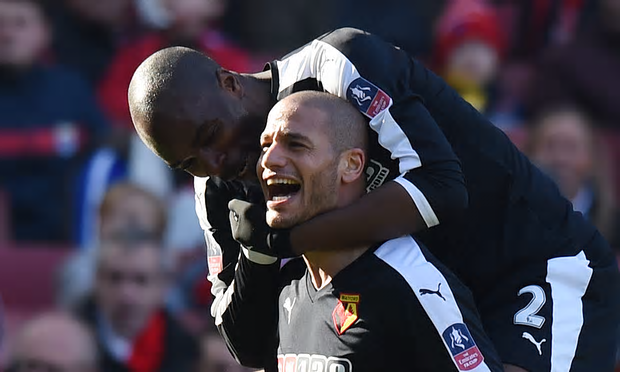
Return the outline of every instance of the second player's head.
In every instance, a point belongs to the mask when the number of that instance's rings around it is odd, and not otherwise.
[[[145,144],[171,167],[184,170],[196,176],[216,176],[226,179],[236,178],[252,172],[260,150],[257,139],[263,128],[265,118],[253,114],[247,109],[254,103],[240,83],[240,75],[223,69],[214,61],[202,54],[189,48],[175,47],[162,50],[147,58],[137,69],[131,81],[128,94],[131,115],[136,131]]]
[[[365,120],[359,112],[346,101],[326,93],[306,91],[294,94],[284,99],[274,106],[269,114],[266,127],[261,136],[262,155],[257,166],[257,171],[267,202],[267,221],[270,226],[276,228],[287,228],[307,220],[321,213],[349,204],[365,193],[365,175],[364,170],[366,158],[367,132]]]

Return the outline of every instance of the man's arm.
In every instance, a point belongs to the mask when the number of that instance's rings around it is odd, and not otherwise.
[[[291,232],[290,238],[293,249],[297,252],[303,252],[316,249],[327,250],[353,248],[378,242],[405,235],[426,228],[426,224],[407,192],[401,185],[394,181],[390,181],[347,207],[331,211],[316,217],[294,228]]]
[[[277,371],[277,353],[278,337],[277,333],[279,280],[279,261],[269,265],[263,265],[250,261],[245,255],[241,255],[235,274],[235,279],[223,294],[219,309],[224,310],[223,313],[216,312],[216,324],[230,351],[237,361],[244,366],[256,368],[263,368],[267,371]]]
[[[327,213],[294,228],[291,232],[291,242],[294,252],[299,253],[311,249],[343,249],[352,248],[419,231],[436,225],[462,212],[467,206],[468,197],[460,164],[448,141],[419,96],[410,87],[414,64],[407,54],[374,36],[352,29],[340,29],[325,35],[277,62],[279,89],[278,99],[309,85],[307,80],[316,79],[316,86],[348,100],[369,118],[369,127],[376,133],[381,150],[389,152],[392,159],[398,162],[398,177],[370,193],[349,207]],[[379,146],[371,144],[370,159]]]
[[[276,341],[274,334],[277,324],[277,318],[274,319],[274,306],[277,306],[277,286],[279,263],[275,258],[262,256],[258,253],[243,250],[233,238],[229,217],[228,202],[235,198],[243,198],[243,190],[233,184],[213,178],[205,179],[195,178],[196,211],[205,235],[209,272],[208,279],[212,284],[212,292],[214,299],[211,308],[211,314],[219,331],[235,359],[241,364],[249,367],[264,368],[269,371],[275,361]]]

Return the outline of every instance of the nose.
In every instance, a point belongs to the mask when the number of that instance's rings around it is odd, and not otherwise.
[[[276,169],[284,167],[286,165],[287,159],[283,150],[282,146],[276,143],[274,143],[269,146],[267,150],[261,155],[260,164],[263,169]]]
[[[215,150],[211,149],[203,150],[203,157],[205,168],[206,173],[210,176],[214,176],[218,177],[225,173],[225,166],[226,154],[222,152]]]

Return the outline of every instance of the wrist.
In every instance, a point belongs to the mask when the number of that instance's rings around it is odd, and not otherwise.
[[[275,229],[270,232],[268,239],[268,244],[271,251],[275,253],[278,257],[283,258],[290,258],[299,256],[301,253],[294,250],[292,244],[291,239],[291,235],[292,229]]]
[[[256,264],[263,265],[270,265],[277,262],[278,258],[270,255],[246,248],[245,246],[240,246],[244,256],[250,261]]]

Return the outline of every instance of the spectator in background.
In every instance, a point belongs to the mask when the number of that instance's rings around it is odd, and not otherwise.
[[[317,36],[334,28],[336,15],[340,8],[353,12],[358,8],[365,9],[372,15],[376,15],[378,7],[374,3],[371,11],[361,3],[352,8],[346,5],[352,5],[347,1],[316,0],[312,1],[302,0],[276,0],[266,1],[244,0],[229,0],[231,4],[231,10],[225,21],[227,30],[252,51],[266,56],[265,62],[308,42]],[[401,7],[406,3],[401,1]],[[384,26],[387,22],[381,22]]]
[[[481,0],[452,0],[439,20],[436,29],[436,43],[434,59],[435,70],[444,77],[448,84],[455,88],[459,94],[480,112],[485,113],[489,111],[493,98],[491,92],[497,76],[501,59],[505,52],[506,44],[495,9]]]
[[[501,14],[502,26],[504,30],[510,34],[511,46],[509,54],[509,59],[521,62],[527,62],[538,57],[543,50],[551,46],[563,45],[571,41],[580,30],[595,16],[598,0],[491,0]]]
[[[143,372],[183,372],[194,371],[198,364],[199,350],[196,342],[164,308],[164,300],[168,279],[170,262],[165,251],[158,242],[151,239],[149,232],[130,226],[115,233],[113,239],[102,243],[97,252],[95,282],[93,296],[82,305],[78,312],[83,319],[90,325],[97,336],[102,357],[100,366],[102,371],[111,372],[120,371]]]
[[[75,69],[90,83],[93,88],[99,83],[118,48],[124,40],[132,36],[136,30],[130,29],[137,24],[133,21],[132,0],[57,0],[50,3],[50,10],[53,15],[53,24],[54,32],[52,57],[59,63]]]
[[[167,223],[166,210],[161,200],[153,194],[146,190],[138,186],[127,183],[120,183],[111,187],[106,194],[100,208],[100,221],[99,223],[101,236],[100,241],[106,241],[113,240],[118,232],[127,229],[135,229],[144,232],[147,239],[160,243],[163,241]]]
[[[87,327],[71,316],[63,313],[49,313],[41,315],[25,324],[20,332],[12,343],[12,352],[8,372],[55,371],[69,371],[92,372],[98,371],[96,346],[93,338]]]
[[[270,60],[290,51],[333,29],[343,27],[355,27],[377,35],[416,56],[430,51],[432,46],[432,26],[447,0],[385,0],[378,2],[371,0],[341,0],[337,1],[325,0],[274,0],[268,1],[238,0],[233,2],[232,10],[225,21],[227,29],[253,51],[267,56],[266,60]]]
[[[527,149],[528,154],[532,161],[551,176],[557,183],[561,191],[573,204],[573,208],[588,217],[598,228],[614,248],[620,248],[620,243],[619,239],[620,227],[617,210],[614,198],[613,188],[600,147],[594,135],[590,121],[585,114],[575,107],[564,106],[548,110],[537,119],[531,132]]]
[[[325,13],[335,13],[336,23],[331,27],[321,30],[321,33],[335,28],[347,26],[361,29],[370,32],[399,47],[416,57],[427,57],[433,49],[433,26],[451,0],[411,0],[407,1],[397,0],[384,0],[379,3],[373,0],[342,0],[340,1],[326,1],[325,7],[321,12],[317,12],[319,17],[325,18]],[[287,51],[292,50],[296,47],[305,43],[318,36],[320,32],[315,32],[300,43],[292,45]]]
[[[187,46],[201,51],[208,55],[226,68],[242,72],[246,72],[253,69],[249,55],[244,51],[229,42],[219,30],[217,22],[224,14],[227,0],[160,0],[167,20],[167,25],[160,30],[149,33],[121,49],[112,62],[100,86],[100,97],[103,106],[115,124],[126,129],[129,133],[133,133],[133,126],[131,120],[127,98],[127,91],[134,72],[141,62],[155,52],[166,47],[177,45]]]
[[[533,64],[543,50],[553,46],[566,44],[573,39],[575,35],[593,16],[597,0],[492,0],[498,14],[503,31],[509,41],[505,61],[499,73],[497,88],[497,100],[494,105],[493,112],[489,115],[492,122],[509,133],[512,139],[518,144],[525,133],[523,125],[527,118],[525,104],[527,100],[534,70]]]
[[[98,209],[97,218],[92,222],[95,228],[87,246],[83,247],[82,252],[76,252],[67,262],[59,273],[58,292],[57,296],[59,305],[69,308],[82,301],[84,296],[90,293],[93,289],[96,256],[98,247],[105,242],[113,241],[118,234],[127,229],[135,229],[142,232],[145,238],[162,244],[167,223],[166,211],[161,200],[148,191],[140,187],[129,183],[119,182],[111,187],[106,193]]]
[[[49,45],[50,29],[39,0],[0,0],[0,186],[9,198],[12,239],[19,241],[42,241],[50,243],[68,243],[71,239],[71,220],[74,191],[77,186],[76,176],[84,157],[106,133],[106,123],[87,84],[74,73],[56,66],[49,66],[39,62]]]
[[[567,44],[548,51],[542,59],[529,95],[529,105],[534,114],[547,106],[567,102],[572,102],[584,108],[596,121],[599,126],[618,130],[620,126],[620,110],[618,90],[620,83],[620,0],[600,0],[600,7],[597,18],[591,23],[586,31]]]

